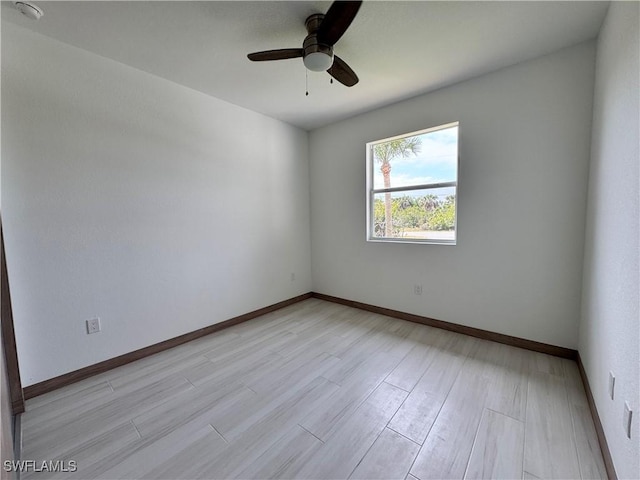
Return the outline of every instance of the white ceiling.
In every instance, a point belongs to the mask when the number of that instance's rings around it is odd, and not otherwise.
[[[259,50],[300,47],[305,36],[304,20],[309,14],[327,11],[331,1],[261,1],[255,2],[127,1],[36,1],[46,14],[37,22],[26,19],[6,1],[2,1],[2,20],[12,22],[70,44],[151,73],[227,101],[307,129],[313,128],[557,50],[596,37],[606,12],[608,2],[556,1],[528,2],[491,2],[365,1],[351,27],[334,49],[358,74],[361,82],[350,89],[335,82],[330,86],[328,74],[308,72],[309,96],[305,96],[305,69],[300,59],[256,63],[248,61],[245,54]]]

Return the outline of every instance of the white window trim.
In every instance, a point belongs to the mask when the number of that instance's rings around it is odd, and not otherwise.
[[[366,171],[367,193],[366,238],[367,242],[384,243],[425,244],[450,245],[456,245],[458,237],[458,209],[459,203],[458,198],[459,176],[459,171],[460,161],[458,148],[458,153],[456,169],[456,181],[386,188],[373,189],[374,169],[373,147],[378,144],[402,138],[411,137],[458,126],[461,124],[457,121],[413,132],[398,135],[366,143]],[[374,214],[373,210],[375,205],[374,198],[375,194],[443,188],[445,187],[455,187],[455,223],[454,228],[455,236],[455,240],[437,239],[425,239],[390,237],[374,237],[372,229]],[[460,142],[458,132],[458,147]]]

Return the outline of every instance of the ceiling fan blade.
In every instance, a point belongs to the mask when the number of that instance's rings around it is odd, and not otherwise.
[[[247,55],[248,59],[254,61],[265,61],[280,60],[301,57],[303,56],[303,50],[299,48],[294,48],[290,49],[284,49],[270,50],[258,52],[251,53]]]
[[[334,61],[331,67],[327,71],[331,76],[344,85],[348,87],[354,86],[359,80],[357,76],[353,70],[339,57],[334,55]]]
[[[317,36],[319,42],[331,46],[338,42],[352,22],[356,15],[362,3],[361,1],[336,1],[331,5],[318,29]]]

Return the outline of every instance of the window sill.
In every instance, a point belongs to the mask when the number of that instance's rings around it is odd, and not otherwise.
[[[367,242],[378,243],[385,243],[408,244],[421,244],[444,245],[450,245],[454,246],[457,244],[457,240],[428,239],[420,240],[422,239],[416,239],[386,238],[367,238]]]

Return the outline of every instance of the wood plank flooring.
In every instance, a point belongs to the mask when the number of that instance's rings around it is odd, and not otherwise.
[[[75,460],[79,469],[75,472],[26,472],[21,478],[107,479],[130,478],[161,479],[195,478],[290,479],[399,479],[403,480],[505,478],[607,478],[581,380],[574,362],[313,299],[308,300],[27,401],[27,411],[23,416],[23,460]]]

